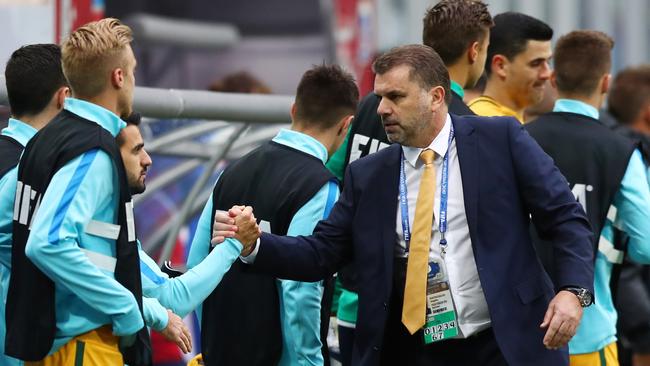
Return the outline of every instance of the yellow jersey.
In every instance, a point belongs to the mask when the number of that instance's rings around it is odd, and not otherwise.
[[[521,123],[523,123],[523,114],[520,114],[505,106],[497,102],[497,101],[490,97],[483,95],[469,102],[468,107],[475,113],[480,116],[509,116],[514,117]]]

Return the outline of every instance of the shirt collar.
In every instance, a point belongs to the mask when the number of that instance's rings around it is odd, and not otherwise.
[[[271,140],[275,142],[295,149],[315,157],[321,160],[325,164],[328,159],[328,152],[324,145],[314,138],[306,134],[297,131],[286,129],[281,129],[278,134]]]
[[[461,97],[461,99],[464,98],[464,90],[462,86],[458,83],[452,80],[450,80],[451,84],[450,86],[451,90]]]
[[[433,150],[436,154],[436,160],[445,155],[448,149],[449,137],[452,122],[449,114],[447,114],[445,122],[442,129],[427,148]],[[413,167],[417,169],[418,165],[419,155],[424,148],[411,147],[407,146],[402,146],[405,160]]]
[[[38,131],[30,125],[21,121],[16,119],[10,118],[8,122],[8,126],[2,130],[2,135],[10,137],[14,139],[23,146],[26,146],[29,141]]]
[[[567,112],[579,114],[595,119],[599,119],[599,113],[598,109],[588,104],[578,100],[572,99],[558,99],[555,103],[553,110],[555,112]]]
[[[523,113],[518,113],[506,106],[500,103],[493,98],[486,95],[483,95],[470,102],[470,105],[476,102],[483,103],[488,103],[494,105],[498,111],[499,114],[490,114],[484,116],[510,116],[516,118],[520,123],[524,123],[524,118]]]
[[[75,98],[65,98],[64,109],[65,109],[81,117],[96,123],[111,133],[114,137],[117,136],[122,128],[126,127],[126,123],[120,119],[120,117],[108,110],[96,104]]]

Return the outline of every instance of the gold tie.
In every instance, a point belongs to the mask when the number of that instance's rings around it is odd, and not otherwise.
[[[420,183],[412,231],[407,267],[402,316],[402,322],[412,335],[425,324],[425,311],[428,262],[432,227],[434,198],[436,185],[436,174],[433,162],[435,152],[429,149],[425,149],[420,153],[420,158],[425,164]]]

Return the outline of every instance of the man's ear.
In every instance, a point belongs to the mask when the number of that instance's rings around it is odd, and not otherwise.
[[[554,68],[551,72],[550,79],[550,83],[553,88],[557,89],[557,83],[556,79],[557,75],[555,70]]]
[[[348,130],[350,125],[354,119],[354,115],[348,115],[344,117],[343,117],[339,123],[339,129],[337,132],[337,136],[339,136],[342,134],[346,134]]]
[[[290,116],[292,121],[296,120],[295,119],[296,112],[297,108],[295,102],[293,102],[290,109]]]
[[[124,72],[122,68],[115,68],[111,73],[111,85],[116,89],[120,89],[123,87],[124,83]]]
[[[492,58],[490,65],[492,73],[497,75],[502,79],[506,77],[510,61],[505,56],[500,54],[495,54]]]
[[[475,63],[478,57],[481,45],[478,41],[474,41],[467,50],[467,56],[468,62],[470,65]]]
[[[429,92],[429,94],[431,97],[431,110],[434,112],[438,110],[439,109],[441,105],[445,103],[445,89],[441,86],[434,86],[436,87],[431,88]]]
[[[601,94],[606,94],[609,90],[611,83],[611,81],[612,75],[608,73],[604,75],[601,80],[600,85],[601,91],[600,89]]]
[[[63,109],[65,101],[66,98],[71,96],[70,90],[68,86],[63,86],[58,89],[55,93],[54,98],[56,104],[56,108],[60,110],[61,109]]]

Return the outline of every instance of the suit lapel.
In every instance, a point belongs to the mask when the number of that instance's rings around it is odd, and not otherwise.
[[[394,252],[397,239],[396,228],[396,219],[398,200],[400,161],[402,157],[402,147],[398,144],[393,144],[386,149],[390,149],[390,154],[384,162],[381,174],[384,176],[382,182],[379,186],[379,196],[386,202],[383,206],[379,224],[381,229],[381,240],[384,252],[384,268],[386,271],[386,285],[389,290],[392,288],[392,275]]]
[[[468,121],[463,121],[460,117],[452,116],[452,121],[455,131],[456,146],[459,162],[462,180],[465,210],[471,237],[473,243],[476,243],[477,236],[476,232],[478,211],[479,185],[478,138],[473,128]]]

